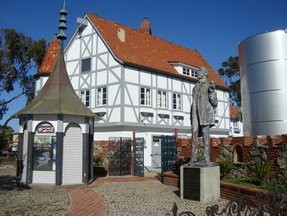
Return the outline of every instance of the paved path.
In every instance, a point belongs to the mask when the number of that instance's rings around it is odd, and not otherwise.
[[[220,199],[214,202],[207,203],[180,199],[178,195],[178,189],[175,187],[164,185],[155,178],[153,177],[108,177],[104,178],[99,178],[88,186],[77,189],[71,193],[72,201],[72,205],[67,214],[68,216],[77,215],[84,215],[91,216],[96,215],[119,216],[157,216],[161,215],[165,216],[174,214],[172,210],[175,203],[178,208],[178,213],[185,211],[192,211],[197,216],[206,215],[206,207],[209,206],[218,204],[220,209],[227,204],[226,200]],[[73,192],[75,197],[73,199]]]
[[[88,215],[95,216],[105,216],[106,214],[106,204],[102,196],[97,193],[96,193],[88,186],[81,186],[81,187],[74,189],[73,189],[69,192],[71,200],[71,204],[66,215],[67,216],[90,216]]]
[[[121,183],[136,182],[141,182],[149,180],[155,180],[155,177],[143,177],[145,178],[137,177],[133,177],[130,176],[126,177],[112,177],[100,178],[94,181],[91,185],[87,185],[69,189],[69,192],[71,200],[71,203],[66,216],[83,216],[81,215],[90,216],[104,216],[108,215],[107,212],[107,206],[106,201],[102,195],[94,190],[94,187],[101,187],[102,184],[107,184],[115,182]],[[123,191],[124,194],[127,191]]]
[[[15,168],[11,169],[2,167],[0,174],[1,185],[0,190],[4,191],[4,195],[11,193],[11,198],[16,197],[12,194],[21,195],[25,198],[27,193],[31,196],[43,196],[43,200],[46,204],[49,203],[51,208],[57,208],[56,204],[59,203],[59,214],[52,215],[63,215],[62,210],[66,211],[65,215],[70,216],[122,216],[144,216],[173,215],[172,209],[175,203],[178,207],[178,213],[185,211],[192,211],[197,216],[206,215],[205,210],[207,206],[218,204],[220,208],[226,205],[226,200],[220,199],[216,202],[208,203],[197,202],[189,200],[183,200],[178,197],[178,189],[175,187],[164,185],[154,176],[140,177],[109,177],[99,178],[88,185],[55,187],[47,188],[38,188],[32,185],[32,190],[28,190],[20,191],[11,189],[16,188],[15,180]],[[39,213],[38,215],[47,215],[48,210],[52,213],[47,207],[47,211]],[[69,203],[70,196],[70,205]]]

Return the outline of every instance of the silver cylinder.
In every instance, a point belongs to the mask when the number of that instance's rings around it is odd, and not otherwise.
[[[287,32],[279,29],[278,31],[270,32],[250,37],[240,42],[238,49],[239,49],[239,58],[241,82],[242,108],[243,116],[243,127],[244,135],[272,135],[287,134]]]

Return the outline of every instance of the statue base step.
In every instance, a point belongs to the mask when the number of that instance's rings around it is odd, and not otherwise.
[[[205,202],[217,200],[220,196],[220,173],[219,166],[211,164],[205,165],[194,163],[196,164],[181,166],[180,171],[180,195],[182,199],[189,199],[197,201],[201,201]]]

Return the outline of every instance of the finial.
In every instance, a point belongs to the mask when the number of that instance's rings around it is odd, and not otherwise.
[[[60,15],[59,21],[60,23],[58,27],[59,31],[59,34],[58,32],[57,38],[63,42],[63,41],[68,38],[67,37],[65,33],[66,28],[67,29],[66,25],[67,19],[66,21],[66,17],[68,13],[65,8],[65,0],[64,1],[63,5],[63,9],[61,9],[59,13]]]

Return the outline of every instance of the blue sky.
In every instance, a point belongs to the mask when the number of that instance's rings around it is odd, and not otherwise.
[[[175,0],[76,0],[66,0],[66,10],[68,11],[67,22],[68,29],[67,34],[69,40],[77,27],[76,20],[77,17],[83,17],[86,12],[93,13],[109,20],[125,25],[134,29],[138,29],[143,17],[147,17],[151,23],[153,35],[188,48],[197,49],[216,71],[221,67],[221,63],[226,60],[229,56],[237,56],[238,43],[247,37],[266,32],[287,28],[287,0]],[[45,38],[48,43],[52,38],[54,34],[58,32],[57,28],[59,15],[58,13],[63,6],[63,0],[1,0],[0,15],[0,28],[13,28],[20,32],[35,39]],[[26,101],[23,99],[10,105],[10,111],[0,123],[1,125],[8,116],[22,108]],[[18,131],[18,120],[12,120],[9,125]]]

